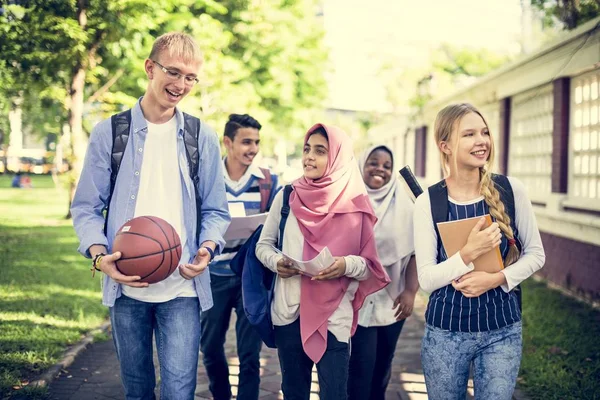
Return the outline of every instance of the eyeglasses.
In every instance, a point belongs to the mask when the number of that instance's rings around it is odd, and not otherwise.
[[[161,69],[170,80],[174,81],[178,81],[182,76],[184,79],[184,81],[187,86],[192,86],[199,82],[198,78],[192,75],[184,75],[175,70],[168,69],[156,61],[154,60],[150,60],[154,63]]]

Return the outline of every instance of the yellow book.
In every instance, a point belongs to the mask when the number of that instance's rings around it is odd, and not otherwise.
[[[470,218],[452,221],[437,223],[438,230],[440,234],[442,242],[448,258],[456,254],[462,248],[466,245],[470,233],[482,216]],[[492,273],[498,272],[504,268],[502,257],[498,246],[483,254],[473,261],[474,266],[474,270]],[[492,224],[491,215],[485,214],[486,222],[482,230],[488,227]]]

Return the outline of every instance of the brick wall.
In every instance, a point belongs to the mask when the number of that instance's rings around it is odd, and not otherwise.
[[[541,232],[542,239],[546,256],[546,261],[545,265],[537,274],[550,281],[585,297],[596,301],[600,299],[600,246],[597,246]]]

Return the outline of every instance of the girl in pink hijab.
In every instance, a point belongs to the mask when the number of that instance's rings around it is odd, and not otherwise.
[[[378,258],[373,229],[376,218],[354,157],[350,138],[339,128],[317,124],[311,128],[305,136],[302,160],[304,175],[292,183],[294,189],[290,196],[290,211],[282,240],[282,252],[295,259],[310,260],[327,247],[335,259],[334,263],[314,277],[300,274],[291,261],[274,250],[272,246],[277,246],[283,198],[283,190],[275,197],[256,249],[256,255],[263,265],[277,273],[271,313],[282,374],[282,390],[286,400],[309,399],[312,367],[316,362],[321,400],[347,399],[347,389],[349,354],[349,340],[356,329],[358,313],[366,296],[386,286],[390,281]]]

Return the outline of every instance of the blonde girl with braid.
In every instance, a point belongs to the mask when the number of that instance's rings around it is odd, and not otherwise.
[[[531,203],[527,197],[525,187],[518,179],[491,174],[495,151],[492,135],[482,114],[471,104],[455,104],[446,107],[438,113],[434,127],[435,140],[439,150],[445,178],[416,199],[414,215],[415,245],[418,278],[421,288],[430,293],[426,316],[426,327],[421,350],[423,368],[429,400],[464,399],[470,370],[473,371],[475,399],[511,400],[519,369],[522,350],[521,313],[515,288],[544,265],[545,257],[539,232]],[[481,217],[470,233],[466,245],[456,254],[446,254],[437,233],[432,212],[438,205],[431,194],[442,189],[448,212],[447,221]],[[499,272],[491,273],[474,270],[473,260],[495,247],[499,247],[506,267]],[[500,192],[506,190],[507,185],[514,195],[514,222],[510,218]],[[488,228],[484,227],[485,214],[490,214],[494,222]]]

